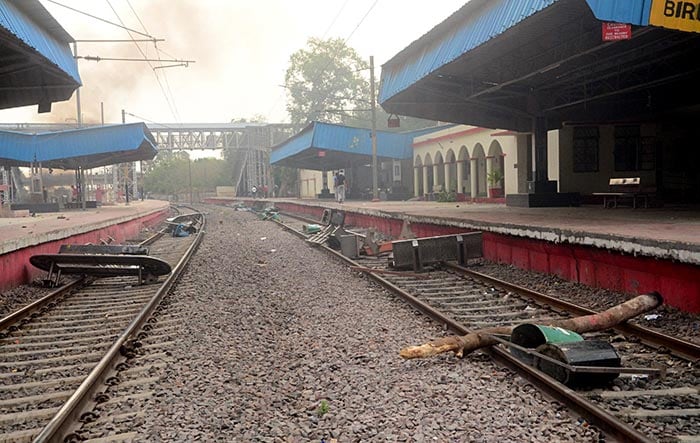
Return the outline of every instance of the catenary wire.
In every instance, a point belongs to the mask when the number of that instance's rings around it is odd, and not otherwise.
[[[174,118],[179,122],[179,118],[175,103],[172,102],[165,89],[162,82],[159,77],[157,73],[153,68],[152,62],[146,61],[152,70],[163,95]],[[124,22],[123,21],[110,1],[111,0],[105,0],[119,21],[123,26]],[[134,43],[139,51],[146,60],[148,58],[138,43],[134,41]],[[126,31],[133,40],[133,36],[129,30]]]

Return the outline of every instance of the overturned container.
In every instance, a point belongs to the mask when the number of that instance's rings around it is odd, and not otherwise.
[[[563,328],[533,324],[522,324],[513,329],[511,336],[511,343],[526,349],[511,348],[511,353],[520,360],[536,368],[560,382],[570,387],[581,386],[599,386],[607,384],[618,376],[621,360],[613,346],[606,342],[597,340],[584,340],[582,336],[575,332]]]
[[[566,364],[562,365],[544,359],[539,356],[535,356],[533,366],[564,384],[571,387],[580,386],[598,386],[607,384],[619,376],[619,372],[614,369],[620,367],[621,360],[619,355],[610,343],[598,340],[585,340],[585,341],[562,343],[549,343],[539,346],[536,350],[540,354]]]
[[[523,324],[514,328],[511,334],[511,342],[521,347],[531,349],[535,349],[542,345],[549,343],[563,343],[580,342],[584,340],[582,336],[572,331],[557,327],[533,324]],[[520,360],[530,365],[533,365],[533,355],[515,348],[511,348],[511,353]]]

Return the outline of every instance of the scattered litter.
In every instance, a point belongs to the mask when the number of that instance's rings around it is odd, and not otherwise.
[[[274,253],[278,250],[275,249],[272,249],[271,248],[270,253]]]
[[[644,318],[646,320],[656,320],[662,317],[658,314],[648,314],[650,315],[645,315]]]
[[[527,311],[534,311],[538,308],[532,307],[528,305],[529,306],[526,306],[524,310]]]
[[[261,237],[260,240],[262,241],[264,241],[268,238],[266,237]]]

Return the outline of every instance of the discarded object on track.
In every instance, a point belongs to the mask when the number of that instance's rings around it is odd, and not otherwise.
[[[525,323],[514,328],[510,337],[510,343],[504,343],[515,357],[527,364],[535,367],[562,383],[571,387],[578,386],[593,386],[604,385],[616,378],[620,372],[616,372],[614,368],[620,368],[620,358],[613,346],[606,342],[597,340],[586,340],[578,333],[559,327],[555,327]],[[603,372],[584,371],[581,367],[596,367]]]
[[[196,228],[190,224],[181,223],[175,226],[172,231],[172,237],[187,237],[192,234],[196,233]]]
[[[560,327],[580,334],[590,332],[606,330],[645,312],[656,308],[662,304],[663,300],[662,296],[656,292],[640,295],[600,313],[555,321],[548,326]],[[468,353],[477,349],[493,345],[499,342],[493,335],[511,335],[514,328],[509,326],[482,329],[463,336],[451,336],[438,339],[422,345],[404,348],[400,352],[401,357],[408,359],[415,358],[424,358],[447,352],[453,352],[461,357],[464,353]]]
[[[562,328],[535,324],[525,323],[514,328],[510,336],[511,342],[524,348],[533,349],[549,343],[564,343],[579,342],[584,340],[582,336],[575,332]],[[516,347],[511,348],[511,353],[519,359],[524,362],[531,365],[533,364],[533,357],[532,353],[522,352]]]
[[[321,230],[321,226],[317,224],[308,224],[302,226],[303,232],[307,234],[311,234],[319,232]]]
[[[579,386],[592,386],[605,385],[619,376],[620,372],[616,372],[614,368],[620,368],[621,359],[615,349],[610,343],[599,340],[586,340],[577,342],[559,343],[548,343],[537,347],[537,353],[543,357],[535,355],[533,366],[560,382],[570,387]],[[593,367],[608,368],[608,371],[599,373],[593,372]],[[558,362],[547,361],[544,357],[551,357]],[[578,367],[588,367],[588,369],[577,371]],[[567,365],[556,364],[561,361]]]
[[[474,232],[452,235],[438,236],[396,241],[392,242],[393,258],[392,268],[401,269],[411,269],[416,272],[421,271],[424,267],[447,261],[456,261],[461,265],[467,265],[468,259],[482,258],[482,232]]]
[[[61,275],[84,275],[101,277],[124,276],[138,276],[138,284],[157,282],[159,276],[168,274],[172,271],[170,265],[161,259],[147,256],[143,250],[147,253],[147,249],[140,250],[136,247],[127,245],[83,245],[77,246],[63,245],[67,247],[61,247],[58,254],[43,254],[31,256],[30,263],[37,268],[48,272],[45,282],[54,287],[60,284]]]
[[[273,206],[264,209],[259,212],[258,215],[261,220],[271,220],[280,221],[279,210],[279,209]]]

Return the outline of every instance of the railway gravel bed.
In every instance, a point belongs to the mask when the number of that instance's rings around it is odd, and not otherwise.
[[[474,267],[474,270],[530,289],[584,306],[594,310],[601,311],[627,300],[630,295],[598,288],[594,288],[577,283],[564,280],[556,276],[527,271],[511,266],[484,261],[482,265]],[[700,344],[700,315],[682,312],[675,308],[665,305],[660,307],[633,321],[641,326],[658,330],[663,333]]]
[[[165,369],[156,396],[146,402],[148,411],[138,432],[145,441],[265,441],[273,442],[330,441],[456,441],[599,441],[598,430],[583,425],[557,402],[546,399],[530,385],[478,353],[461,360],[449,357],[427,361],[404,361],[397,356],[401,346],[444,334],[440,328],[376,285],[297,238],[249,213],[210,207],[208,235],[169,300],[168,314],[188,313],[180,332],[183,336],[169,348],[172,360]]]

